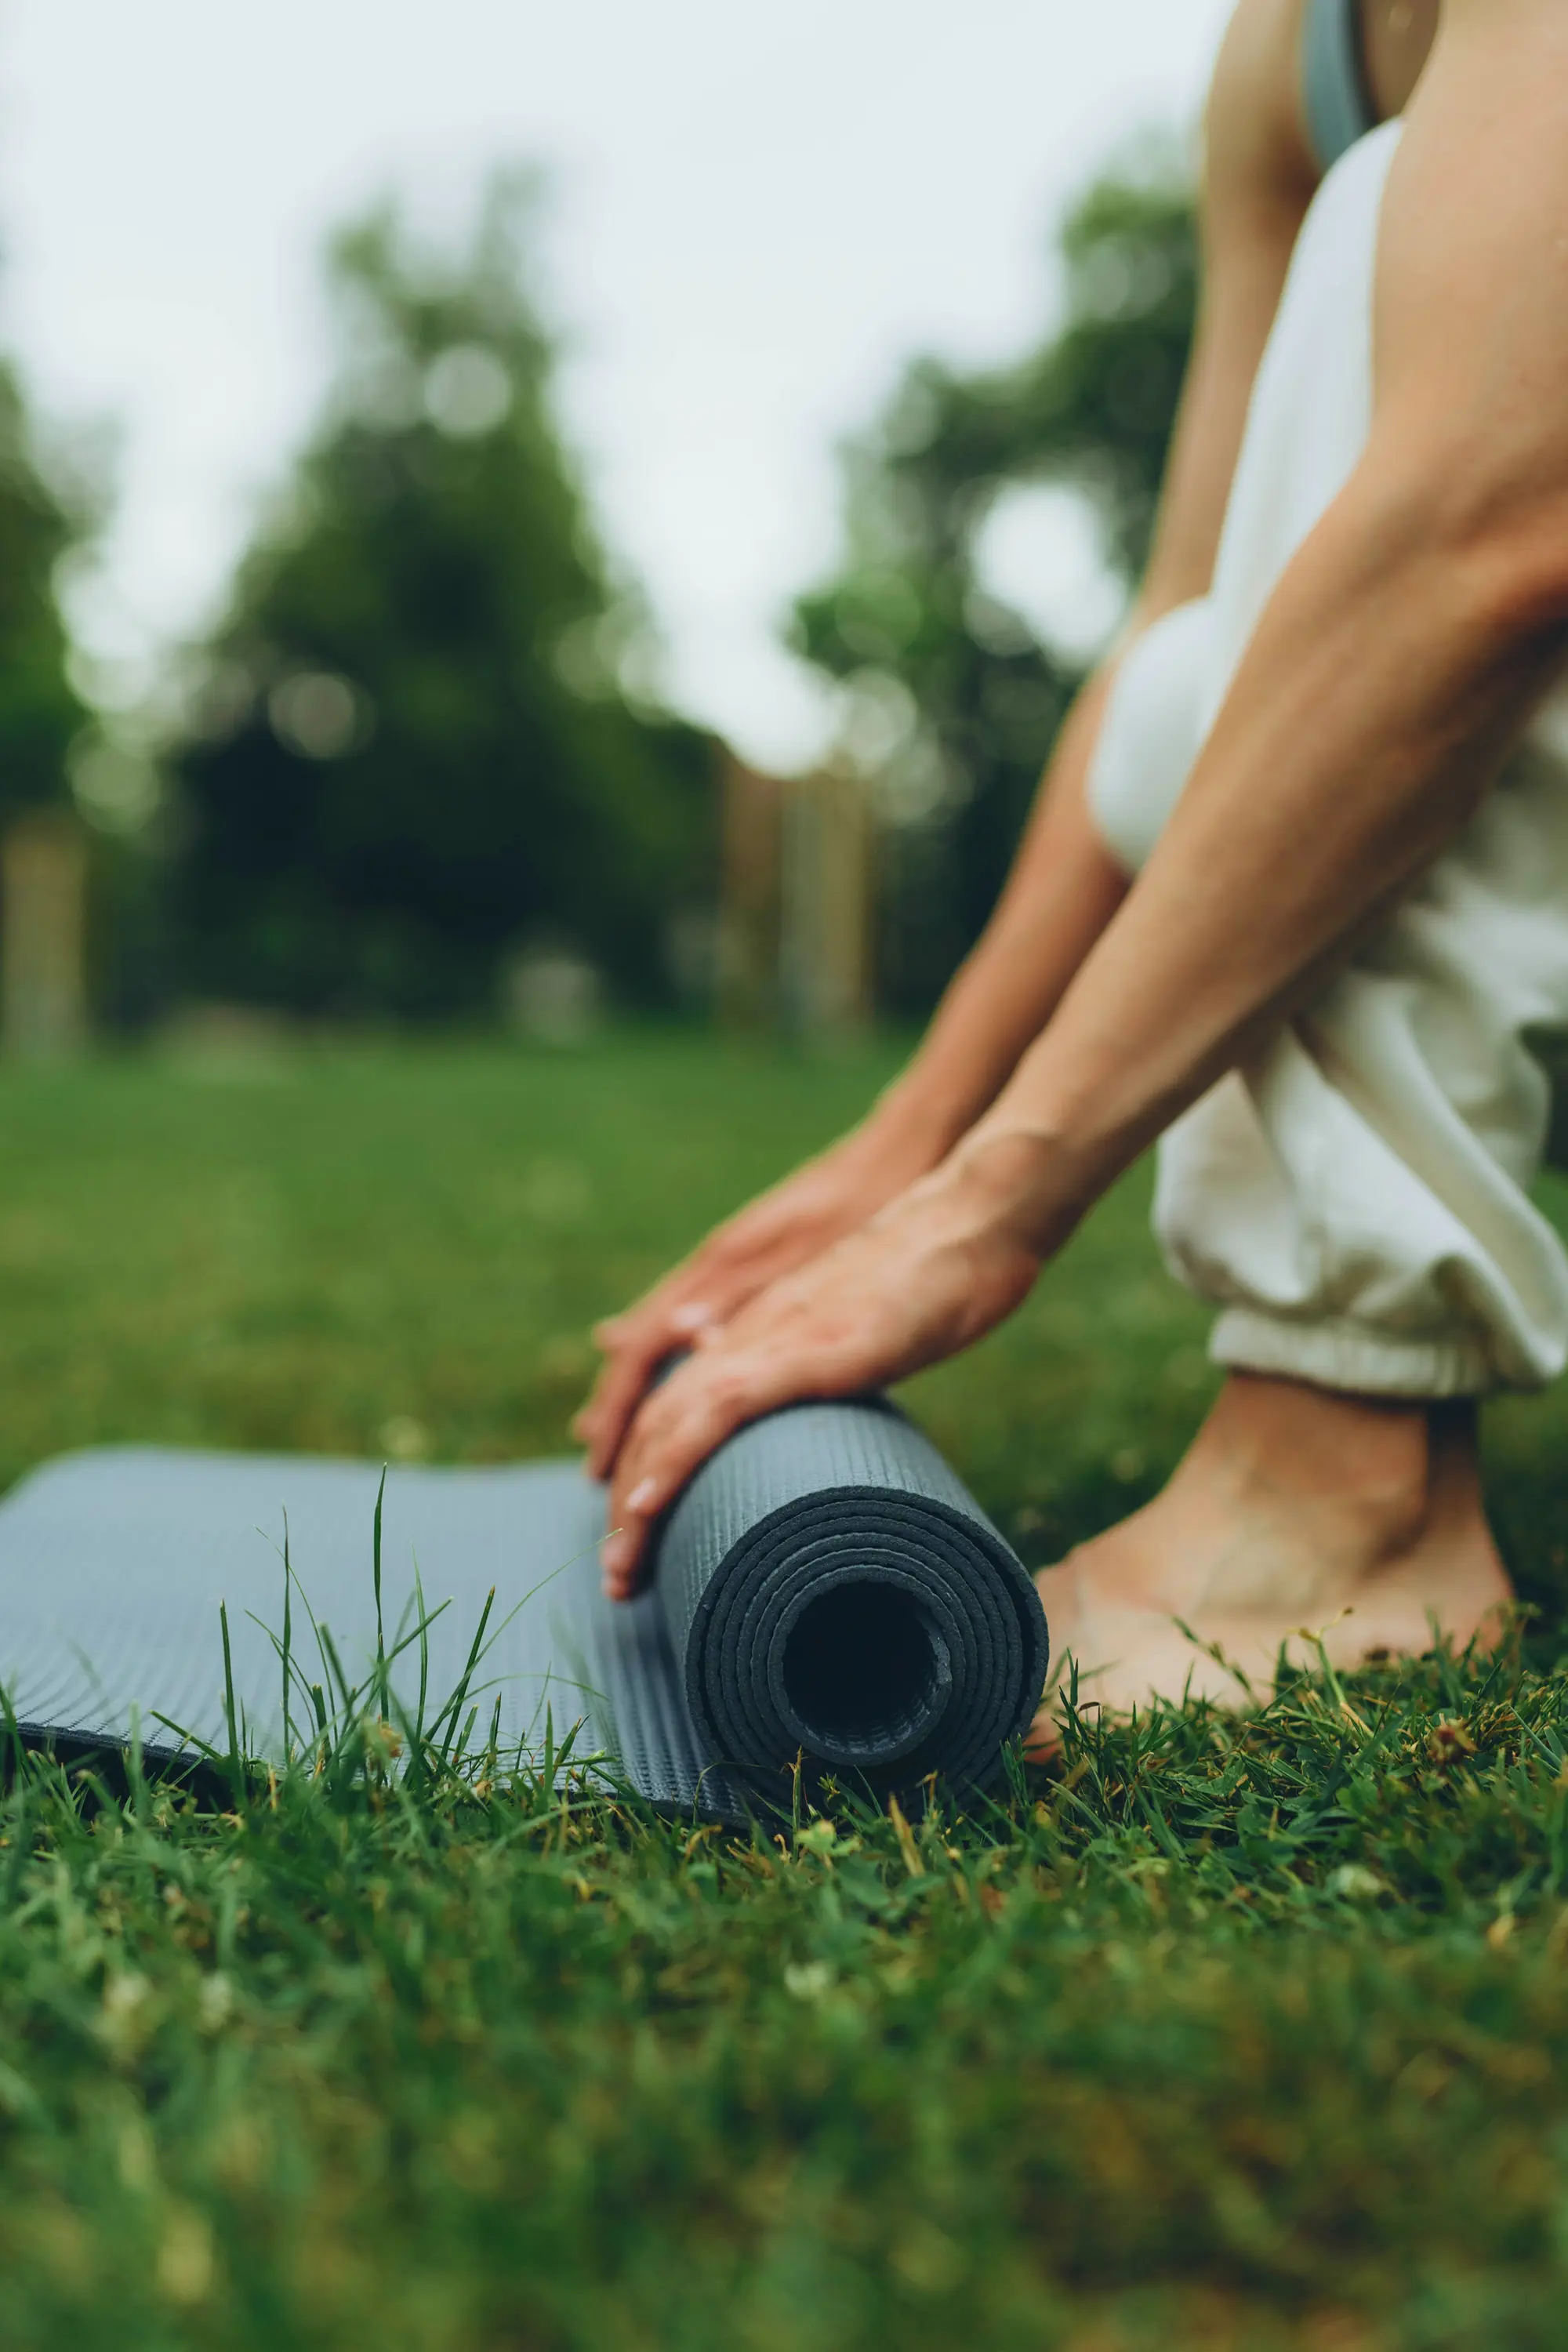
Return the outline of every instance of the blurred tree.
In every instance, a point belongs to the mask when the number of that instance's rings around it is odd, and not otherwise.
[[[635,597],[614,584],[552,413],[552,353],[525,266],[537,195],[531,179],[511,175],[491,184],[468,252],[440,266],[414,251],[395,214],[385,208],[335,240],[328,280],[343,352],[329,410],[279,516],[241,566],[228,618],[204,654],[174,762],[186,835],[174,884],[189,983],[200,992],[300,1009],[453,1013],[492,1003],[499,961],[514,944],[546,933],[585,952],[641,1000],[669,993],[671,912],[710,895],[716,790],[710,743],[639,698],[648,633]]]
[[[983,927],[1003,880],[1047,751],[1081,675],[1079,664],[1041,638],[978,577],[977,541],[1001,494],[1012,485],[1051,479],[1072,486],[1090,508],[1105,562],[1129,587],[1143,563],[1196,307],[1196,249],[1191,193],[1172,169],[1103,177],[1074,208],[1061,235],[1066,304],[1061,329],[1036,352],[1003,371],[963,376],[929,357],[913,363],[875,428],[846,450],[846,558],[837,576],[797,603],[792,635],[795,647],[847,688],[846,750],[881,783],[886,807],[879,959],[882,1001],[909,1013],[927,1008]]]
[[[55,585],[59,562],[89,529],[94,516],[87,488],[58,482],[38,458],[22,391],[12,369],[0,362],[0,827],[23,811],[65,800],[68,749],[84,721],[84,708],[67,677],[67,634],[56,599]]]

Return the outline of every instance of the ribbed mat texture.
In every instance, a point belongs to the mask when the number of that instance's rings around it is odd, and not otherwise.
[[[1029,1576],[930,1443],[894,1408],[873,1402],[796,1406],[742,1430],[697,1475],[664,1528],[653,1589],[620,1608],[604,1601],[595,1551],[605,1527],[605,1496],[571,1463],[457,1469],[395,1466],[386,1475],[382,1608],[388,1648],[426,1616],[426,1721],[458,1685],[491,1587],[490,1643],[468,1696],[485,1730],[499,1698],[502,1748],[536,1749],[578,1723],[576,1754],[612,1753],[628,1780],[654,1804],[735,1821],[753,1803],[788,1803],[795,1765],[852,1788],[913,1790],[932,1771],[961,1787],[984,1781],[1037,1704],[1048,1656],[1045,1621]],[[0,1681],[30,1738],[122,1745],[135,1722],[150,1756],[227,1745],[218,1606],[226,1603],[236,1694],[252,1754],[283,1750],[284,1543],[293,1572],[291,1654],[307,1679],[327,1681],[310,1621],[326,1630],[351,1681],[362,1681],[375,1652],[371,1531],[380,1470],[361,1462],[109,1448],[47,1464],[0,1505]],[[412,1716],[420,1704],[419,1645],[411,1644],[392,1668],[399,1704]],[[297,1727],[310,1714],[297,1677],[290,1710]]]

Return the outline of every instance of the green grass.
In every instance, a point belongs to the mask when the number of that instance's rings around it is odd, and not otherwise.
[[[1568,1644],[1564,1633],[1568,1401],[1500,1407],[1490,1436],[1500,1519],[1537,1616],[1500,1665],[1299,1681],[1250,1724],[1194,1710],[1070,1740],[1060,1769],[1011,1785],[973,1820],[811,1822],[773,1842],[689,1831],[506,1773],[444,1779],[417,1796],[351,1743],[328,1770],[250,1794],[227,1818],[135,1784],[128,1800],[30,1764],[0,1805],[0,2347],[491,2352],[837,2352],[876,2347],[1297,2347],[1306,2352],[1568,2344]],[[879,1050],[833,1062],[651,1040],[555,1061],[484,1048],[368,1051],[186,1067],[130,1063],[0,1082],[0,1475],[71,1445],[135,1438],[485,1459],[557,1449],[588,1365],[583,1331],[732,1201],[849,1118],[889,1066]],[[1041,1559],[1152,1488],[1209,1393],[1201,1316],[1157,1271],[1140,1175],[1108,1203],[1022,1316],[972,1359],[918,1382],[911,1402],[1029,1556]]]

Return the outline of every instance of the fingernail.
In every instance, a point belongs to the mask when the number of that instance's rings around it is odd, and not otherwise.
[[[672,1328],[682,1332],[694,1332],[711,1321],[713,1310],[708,1305],[699,1302],[691,1302],[673,1309],[670,1318]]]
[[[626,1509],[638,1513],[647,1513],[652,1509],[658,1492],[657,1483],[649,1476],[639,1482],[626,1497]]]
[[[623,1536],[616,1535],[605,1539],[602,1545],[600,1554],[602,1569],[607,1580],[616,1575],[624,1564],[627,1549],[626,1538]]]

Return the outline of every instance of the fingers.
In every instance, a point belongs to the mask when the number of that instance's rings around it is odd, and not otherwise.
[[[652,1427],[634,1429],[635,1445],[627,1448],[623,1475],[617,1477],[609,1512],[612,1533],[601,1553],[606,1591],[615,1600],[628,1598],[640,1582],[653,1528],[662,1513],[697,1468],[749,1415],[739,1395],[710,1386],[695,1399],[678,1399],[672,1411],[662,1393],[647,1407]]]
[[[635,1344],[643,1326],[653,1326],[661,1318],[676,1332],[695,1331],[712,1319],[715,1309],[705,1301],[695,1297],[664,1307],[650,1299],[642,1306],[600,1320],[592,1327],[590,1335],[594,1344],[605,1353],[613,1353],[628,1344]]]
[[[612,1469],[626,1430],[645,1395],[658,1358],[646,1349],[627,1349],[609,1359],[601,1371],[590,1402],[574,1423],[575,1433],[587,1448],[586,1470],[592,1478],[602,1481]]]
[[[660,1365],[713,1324],[716,1310],[705,1301],[687,1300],[652,1313],[628,1314],[596,1328],[595,1337],[608,1353],[591,1396],[574,1422],[574,1433],[588,1447],[588,1473],[599,1480],[609,1475],[626,1430]]]
[[[596,1324],[592,1337],[608,1359],[584,1407],[574,1422],[574,1432],[589,1449],[589,1469],[597,1478],[606,1475],[617,1458],[628,1425],[661,1361],[726,1321],[777,1278],[813,1255],[826,1236],[817,1220],[783,1213],[777,1196],[767,1196],[713,1234],[698,1252],[628,1309]]]
[[[672,1309],[668,1319],[671,1335],[677,1339],[693,1338],[715,1326],[719,1319],[719,1310],[705,1301],[692,1300]]]
[[[638,1587],[655,1525],[697,1470],[733,1431],[804,1393],[838,1393],[858,1385],[847,1366],[840,1375],[820,1354],[806,1361],[793,1350],[727,1351],[721,1342],[679,1369],[640,1411],[618,1460],[610,1508],[611,1534],[601,1549],[605,1589],[612,1599],[625,1600]]]

